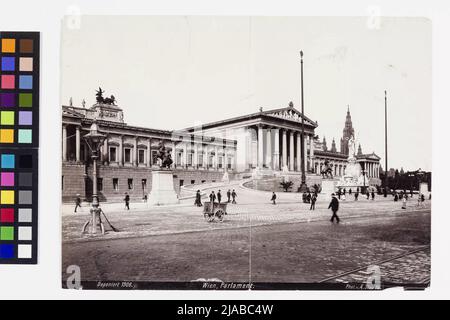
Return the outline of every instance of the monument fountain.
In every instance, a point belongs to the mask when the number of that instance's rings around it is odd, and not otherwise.
[[[366,185],[369,180],[367,176],[363,175],[360,164],[356,161],[355,152],[355,148],[356,144],[353,135],[349,140],[349,156],[347,160],[349,162],[346,166],[345,172],[341,179],[337,182],[336,187],[356,190],[357,188],[361,189],[366,186]]]

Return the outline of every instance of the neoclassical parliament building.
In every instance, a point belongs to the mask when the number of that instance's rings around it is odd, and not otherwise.
[[[304,138],[305,170],[307,174],[307,181],[321,181],[321,172],[327,163],[336,178],[344,175],[348,156],[348,140],[354,133],[349,109],[347,114],[338,152],[334,138],[329,149],[325,137],[321,141],[315,133],[318,123],[301,114],[292,103],[283,108],[268,110],[261,109],[255,113],[179,130],[159,130],[134,126],[124,122],[124,111],[115,104],[96,103],[91,108],[86,108],[83,101],[83,106],[62,106],[62,185],[63,201],[71,201],[79,194],[82,199],[90,199],[92,195],[92,162],[89,148],[83,137],[88,134],[93,120],[97,122],[100,132],[107,136],[101,148],[98,164],[98,179],[97,184],[100,201],[115,201],[123,199],[126,192],[135,200],[141,199],[151,191],[151,171],[155,169],[158,146],[161,140],[173,157],[173,174],[175,190],[179,193],[182,186],[222,181],[225,175],[229,180],[255,177],[255,173],[264,176],[289,175],[290,179],[300,181],[301,163],[301,139]],[[368,179],[368,184],[379,184],[380,158],[375,153],[363,154],[360,145],[356,157]],[[304,124],[304,135],[302,138],[301,129],[302,116]]]

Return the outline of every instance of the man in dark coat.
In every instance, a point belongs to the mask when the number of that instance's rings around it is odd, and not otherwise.
[[[375,192],[372,190],[371,194],[372,198],[373,201],[375,198]]]
[[[340,221],[339,217],[337,216],[337,212],[339,209],[339,202],[334,193],[332,195],[332,199],[329,205],[328,209],[332,208],[331,209],[333,213],[333,214],[330,220],[333,224],[335,217],[338,224]]]
[[[237,197],[237,194],[233,188],[233,190],[231,194],[233,200],[232,201],[233,204],[236,204],[236,202],[235,198]]]
[[[209,198],[212,205],[214,203],[216,199],[216,195],[215,195],[214,191],[211,191],[210,196],[209,194]]]
[[[75,206],[76,204],[74,211],[75,214],[77,212],[77,208],[80,207],[81,209],[81,199],[79,194],[77,194],[75,201]]]
[[[276,196],[275,192],[273,192],[271,200],[274,205],[276,204]]]
[[[359,191],[357,190],[354,195],[355,199],[355,201],[358,201]]]
[[[311,203],[310,210],[315,210],[315,205],[317,198],[316,194],[314,193],[311,197]]]
[[[227,194],[227,200],[228,198],[227,202],[229,203],[231,200],[230,201],[231,195],[231,191],[232,190],[228,189]]]
[[[130,195],[129,197],[128,193],[125,193],[125,199],[124,197],[125,204],[125,208],[128,210],[130,210],[129,205],[130,199]]]
[[[201,200],[201,195],[200,190],[197,190],[196,195],[195,205],[199,207],[203,206],[202,205]]]
[[[221,190],[219,189],[217,194],[217,198],[219,205],[221,202],[221,198],[222,194],[221,196]]]

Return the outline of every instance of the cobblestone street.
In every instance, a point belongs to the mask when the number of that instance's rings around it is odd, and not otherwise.
[[[66,206],[63,218],[63,281],[68,275],[64,272],[69,265],[80,265],[83,280],[186,281],[201,279],[219,279],[223,281],[305,283],[318,282],[358,268],[363,269],[328,282],[364,282],[367,275],[367,265],[394,258],[430,244],[430,202],[419,208],[414,201],[410,201],[409,210],[400,210],[400,203],[379,197],[374,201],[366,200],[341,202],[340,216],[343,222],[338,225],[329,223],[328,199],[319,199],[316,211],[312,212],[306,204],[300,204],[293,194],[279,194],[279,205],[271,205],[263,193],[255,193],[239,190],[240,200],[239,205],[230,205],[224,223],[207,223],[202,216],[202,208],[194,208],[190,202],[174,206],[148,208],[142,204],[135,204],[130,212],[123,212],[121,204],[106,206],[109,218],[121,232],[109,232],[104,236],[81,236],[80,229],[87,216],[70,213],[72,206]],[[420,251],[380,265],[381,281],[397,283],[425,283],[430,277],[430,251]]]

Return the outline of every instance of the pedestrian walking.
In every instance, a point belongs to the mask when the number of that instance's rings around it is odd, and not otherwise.
[[[196,197],[194,205],[198,206],[196,207],[200,207],[202,206],[201,199],[201,195],[200,190],[197,190],[196,195]]]
[[[339,187],[337,194],[338,192],[338,198],[341,199],[341,190]]]
[[[375,193],[372,189],[371,196],[371,197],[373,201],[375,197]]]
[[[75,202],[75,206],[74,213],[77,213],[77,208],[81,208],[81,201],[80,194],[77,194],[76,197]]]
[[[125,204],[125,208],[128,210],[130,210],[129,205],[130,199],[130,195],[129,197],[128,193],[125,193],[125,199],[124,197]]]
[[[338,224],[340,221],[339,216],[338,218],[337,213],[339,209],[339,202],[334,193],[333,192],[331,201],[328,207],[328,209],[332,208],[331,209],[333,213],[333,214],[330,220],[333,224],[334,220],[335,219]]]
[[[276,197],[277,197],[274,191],[272,194],[271,202],[272,200],[273,205],[276,205]]]
[[[315,210],[315,205],[317,198],[316,194],[314,193],[311,198],[311,203],[310,210]]]
[[[231,194],[232,198],[232,204],[236,204],[236,200],[237,194],[235,191],[235,190],[234,188]]]
[[[359,193],[359,191],[357,190],[354,195],[355,199],[355,201],[358,201]]]
[[[349,195],[353,194],[352,193],[352,189],[350,187],[349,191]]]
[[[222,195],[221,196],[221,191],[219,188],[217,195],[217,200],[219,204],[221,203],[221,199]]]
[[[145,193],[143,199],[146,204],[148,200],[148,195],[149,194]]]
[[[344,187],[343,192],[344,197],[346,193],[346,189]]]
[[[398,198],[398,194],[396,192],[394,195],[394,202],[397,202],[399,197]]]
[[[230,201],[231,196],[231,192],[230,189],[228,189],[227,194],[227,202],[230,203],[231,199]]]
[[[366,192],[367,201],[368,199],[369,201],[370,195],[370,193],[368,189]]]

